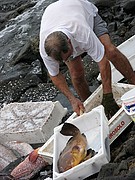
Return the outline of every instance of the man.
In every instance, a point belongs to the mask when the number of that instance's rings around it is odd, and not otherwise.
[[[102,103],[105,108],[106,114],[109,118],[117,112],[119,108],[115,101],[113,97],[111,83],[111,70],[109,61],[111,61],[115,67],[119,70],[130,83],[135,84],[135,75],[133,70],[126,57],[112,44],[108,34],[107,25],[98,14],[98,9],[91,3],[86,0],[60,0],[54,3],[53,3],[47,7],[44,13],[41,21],[40,38],[40,53],[47,68],[51,79],[60,91],[67,97],[71,104],[73,109],[79,116],[80,110],[84,110],[83,101],[87,99],[91,93],[90,94],[89,88],[84,75],[84,69],[82,61],[81,55],[86,52],[92,59],[98,63],[101,75],[103,88],[103,98]],[[73,85],[81,100],[75,97],[70,90],[63,75],[59,70],[59,65],[60,61],[64,61],[68,67],[71,77]]]

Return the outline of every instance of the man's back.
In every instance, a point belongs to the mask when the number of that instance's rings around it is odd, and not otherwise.
[[[97,11],[96,7],[92,4],[89,2],[85,0],[60,0],[56,2],[49,5],[46,9],[43,15],[41,23],[41,32],[44,31],[47,35],[54,31],[54,30],[64,28],[68,29],[73,28],[71,27],[77,24],[75,23],[88,23],[91,28],[93,29],[93,16]],[[92,13],[92,17],[90,20],[90,16]]]

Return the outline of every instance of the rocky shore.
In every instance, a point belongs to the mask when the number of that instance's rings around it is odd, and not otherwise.
[[[50,100],[53,101],[58,100],[69,109],[68,116],[73,112],[67,100],[56,88],[51,82],[39,53],[38,45],[39,41],[39,30],[41,17],[46,7],[56,0],[6,0],[4,1],[0,1],[0,68],[0,107],[11,102],[42,101]],[[105,179],[103,180],[135,179],[135,126],[133,122],[116,141],[111,146],[111,159],[110,163],[104,166],[99,173],[87,179],[98,179],[96,180]],[[111,38],[113,43],[117,46],[135,34],[135,0],[125,1],[127,0],[91,0],[99,9],[99,13],[107,23]],[[100,84],[96,79],[98,75],[99,71],[96,63],[91,60],[89,64],[89,57],[85,57],[84,62],[86,73],[86,77],[93,92]],[[75,93],[71,83],[70,77],[67,68],[64,64],[61,64],[61,69],[64,74],[71,89]],[[36,178],[40,180],[40,177]]]

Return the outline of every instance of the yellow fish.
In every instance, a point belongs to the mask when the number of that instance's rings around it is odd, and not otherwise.
[[[68,170],[77,165],[84,160],[87,154],[87,140],[85,135],[83,133],[82,135],[80,131],[75,125],[68,123],[64,123],[60,132],[63,135],[68,136],[72,136],[67,143],[66,146],[60,154],[58,161],[58,169],[60,173],[64,172]]]

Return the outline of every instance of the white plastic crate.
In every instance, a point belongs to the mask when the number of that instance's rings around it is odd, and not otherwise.
[[[45,144],[40,148],[39,147],[38,154],[39,154],[43,156],[49,164],[52,164],[53,159],[53,155],[54,145],[53,147],[54,139],[54,133]]]
[[[101,166],[109,162],[110,158],[110,151],[108,138],[109,132],[108,121],[104,113],[104,109],[102,105],[101,105],[96,108],[94,108],[91,112],[85,113],[81,116],[75,118],[71,123],[78,127],[80,129],[81,133],[85,133],[88,143],[88,149],[91,148],[97,152],[97,154],[91,158],[68,170],[62,173],[58,172],[57,164],[60,153],[64,148],[65,147],[67,142],[71,136],[63,136],[60,132],[62,125],[58,126],[59,127],[54,128],[54,147],[53,168],[53,179],[56,180],[61,180],[66,179],[70,180],[77,179],[81,180],[91,175],[100,171]]]
[[[50,101],[47,101],[43,102],[33,102],[17,103],[13,103],[6,105],[1,109],[0,114],[0,142],[5,141],[14,141],[12,140],[26,142],[30,144],[43,143],[45,143],[50,137],[53,133],[53,129],[60,123],[62,118],[66,115],[67,111],[67,108],[65,108],[61,105],[59,101],[54,102]]]
[[[131,117],[127,115],[123,109],[124,108],[120,108],[120,110],[108,121],[109,129],[109,142],[110,144],[126,129],[132,121]],[[102,89],[102,85],[100,85],[92,94],[84,103],[85,109],[86,107],[86,112],[88,112],[92,110],[94,108],[100,105],[102,100],[102,93],[103,93]],[[112,84],[113,92],[114,96],[117,102],[121,107],[122,105],[121,96],[126,92],[134,88],[135,88],[135,85],[126,84],[122,83],[114,83]],[[50,136],[52,137],[43,145],[41,150],[39,150],[39,155],[40,153],[43,157],[48,158],[53,161],[53,152],[54,140],[54,136]],[[72,122],[73,119],[77,117],[76,113],[74,112],[67,120],[68,122]],[[52,148],[48,148],[48,146],[50,147]]]

